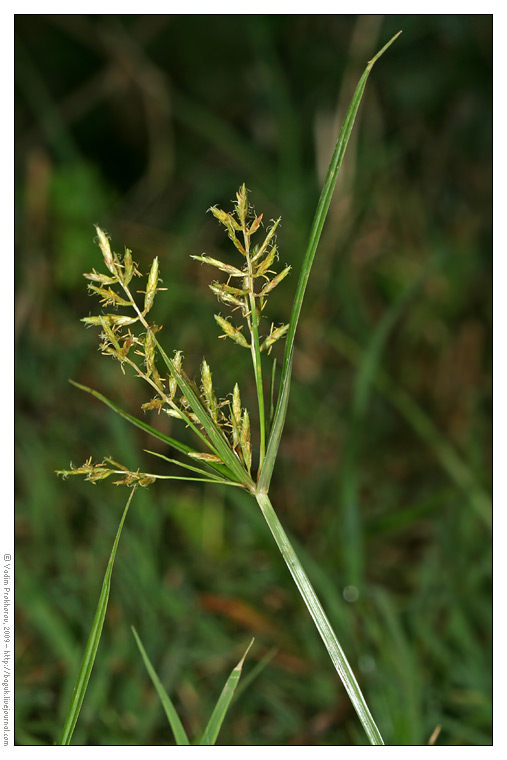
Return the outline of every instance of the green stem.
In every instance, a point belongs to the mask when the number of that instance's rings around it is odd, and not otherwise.
[[[254,280],[252,264],[250,253],[250,239],[244,223],[243,228],[243,232],[248,268],[249,272],[248,277],[249,284],[248,288],[249,292],[249,299],[251,318],[248,323],[251,328],[251,334],[252,338],[251,349],[254,372],[257,392],[259,416],[260,437],[259,452],[259,462],[258,471],[260,472],[264,461],[265,451],[265,434],[266,430],[265,417],[265,410],[260,349],[259,332],[259,313],[256,302],[254,288]]]
[[[375,723],[349,664],[332,627],[313,588],[282,526],[276,514],[267,494],[257,493],[256,498],[281,553],[316,626],[357,714],[372,745],[384,745],[383,739]]]
[[[259,453],[259,474],[264,461],[265,451],[265,418],[264,397],[262,375],[262,370],[260,350],[259,333],[258,329],[259,325],[259,318],[254,296],[250,293],[250,298],[252,314],[252,358],[257,391],[259,415],[260,436]]]

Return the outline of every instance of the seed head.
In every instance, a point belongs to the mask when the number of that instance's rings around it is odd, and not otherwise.
[[[144,308],[144,314],[147,314],[152,307],[157,290],[159,265],[158,264],[158,257],[154,258],[150,271],[145,295]]]
[[[95,226],[98,238],[100,248],[104,257],[104,261],[107,267],[112,274],[117,275],[117,269],[114,257],[111,251],[109,240],[106,234],[98,225]]]
[[[273,224],[269,230],[265,239],[262,245],[256,253],[252,259],[252,261],[255,261],[263,256],[267,249],[270,243],[281,220],[279,217]]]
[[[259,216],[255,218],[250,227],[248,231],[249,236],[253,235],[258,229],[261,223],[264,214],[260,214]]]
[[[147,376],[151,377],[155,369],[155,339],[153,334],[151,330],[148,330],[145,335],[144,348],[144,353],[146,366]]]
[[[81,321],[88,325],[100,325],[100,320],[99,316],[87,316],[89,317],[81,318],[80,321]]]
[[[130,317],[114,314],[108,314],[97,317],[85,317],[80,320],[88,324],[95,325],[102,324],[101,320],[105,320],[110,325],[121,327],[133,324],[138,321],[138,317]]]
[[[208,209],[220,222],[226,226],[231,225],[232,219],[230,215],[217,207],[218,206],[214,206]]]
[[[284,324],[277,328],[275,328],[272,324],[270,333],[263,342],[260,347],[261,352],[269,348],[268,354],[269,353],[274,343],[285,335],[289,328],[289,324]]]
[[[106,319],[102,316],[99,317],[101,327],[104,332],[104,336],[118,352],[121,352],[121,348],[117,338],[112,328]]]
[[[204,256],[191,255],[191,258],[197,260],[215,267],[228,274],[233,277],[244,277],[246,273],[231,265],[225,264],[225,263],[208,256],[202,255]]]
[[[227,290],[227,286],[223,284],[214,282],[209,285],[212,292],[218,297],[220,301],[229,305],[243,308],[244,304],[240,299],[233,295]],[[241,292],[243,292],[239,289],[233,289]]]
[[[173,365],[177,373],[181,373],[182,365],[183,356],[182,351],[179,350],[175,352],[173,360]],[[178,386],[176,378],[172,374],[169,379],[169,396],[171,400],[175,397],[177,390]]]
[[[204,398],[207,407],[213,419],[217,420],[217,401],[213,389],[212,376],[210,368],[207,362],[203,359],[201,370],[201,375]]]
[[[222,459],[216,455],[208,453],[188,452],[188,456],[205,462],[216,463],[222,463]]]
[[[117,277],[111,277],[98,273],[93,269],[91,273],[85,273],[83,276],[88,279],[98,282],[102,284],[113,284],[117,282]]]
[[[159,413],[164,403],[163,399],[155,398],[141,405],[141,409],[144,411],[155,409],[157,409]]]
[[[219,337],[229,337],[237,343],[242,346],[248,348],[250,347],[246,339],[242,334],[239,329],[236,328],[230,323],[219,315],[214,315],[214,317],[217,322],[224,331],[224,335]]]
[[[231,422],[233,434],[233,448],[236,448],[240,442],[241,418],[241,403],[239,385],[236,382],[233,392],[233,398],[231,414]]]
[[[266,284],[263,289],[259,294],[261,296],[265,296],[275,288],[289,273],[291,269],[290,265],[286,267],[280,273]]]
[[[275,258],[277,253],[277,248],[275,244],[268,253],[266,257],[259,265],[256,272],[256,276],[261,276],[265,274],[269,269],[273,262]]]
[[[250,431],[250,421],[247,409],[244,409],[241,429],[240,440],[241,448],[244,460],[249,473],[251,469],[252,457]]]
[[[248,211],[248,203],[246,187],[244,182],[236,194],[237,201],[236,208],[237,215],[243,229],[246,225],[246,219]]]
[[[92,284],[88,284],[88,289],[101,297],[101,301],[104,305],[123,306],[131,306],[130,302],[122,298],[119,294],[112,290],[112,288],[98,287]]]
[[[123,276],[123,281],[125,285],[129,284],[135,272],[135,266],[132,257],[132,251],[126,247],[123,262],[124,267]]]

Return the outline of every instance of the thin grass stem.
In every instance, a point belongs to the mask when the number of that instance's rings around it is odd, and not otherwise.
[[[260,440],[259,447],[259,463],[258,468],[260,473],[263,465],[265,454],[265,442],[266,432],[265,409],[260,346],[259,333],[259,314],[254,293],[254,282],[250,252],[250,241],[244,226],[245,249],[247,254],[247,261],[249,269],[249,296],[251,316],[251,323],[250,320],[252,342],[251,347],[252,357],[257,393],[259,417]]]
[[[144,451],[169,463],[174,464],[185,469],[198,473],[204,476],[209,479],[212,477],[215,480],[222,480],[224,479],[217,478],[215,474],[211,475],[210,473],[203,469],[193,466],[184,463],[174,459],[167,457],[159,452],[155,452],[144,448]]]

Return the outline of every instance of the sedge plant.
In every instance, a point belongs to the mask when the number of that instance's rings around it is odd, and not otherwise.
[[[133,285],[141,275],[129,249],[121,255],[113,251],[107,234],[100,228],[95,228],[106,271],[86,273],[90,291],[98,296],[104,309],[101,314],[84,317],[85,325],[99,327],[102,353],[111,356],[120,363],[123,372],[128,366],[149,386],[151,398],[142,405],[143,411],[156,410],[171,417],[195,433],[196,445],[192,447],[162,433],[141,419],[133,416],[93,389],[74,383],[80,388],[92,394],[131,422],[162,441],[182,456],[178,459],[155,452],[148,452],[181,468],[181,475],[168,475],[130,470],[110,457],[94,464],[90,458],[81,467],[59,472],[64,476],[81,474],[93,483],[113,476],[116,483],[134,487],[146,487],[159,479],[192,480],[244,489],[256,500],[283,558],[306,605],[371,744],[381,746],[384,742],[337,637],[271,502],[270,487],[289,403],[295,336],[308,280],[337,179],[367,80],[373,65],[397,37],[399,32],[369,62],[357,86],[340,132],[317,207],[288,323],[276,324],[269,321],[269,299],[291,270],[291,265],[280,266],[277,235],[280,219],[273,221],[264,229],[262,214],[253,213],[245,183],[239,188],[232,211],[226,211],[214,206],[209,210],[223,227],[235,250],[237,263],[232,265],[204,254],[191,257],[217,275],[209,286],[223,308],[230,310],[230,316],[214,315],[221,336],[235,344],[234,349],[251,352],[258,407],[254,416],[244,405],[238,383],[225,398],[217,396],[212,370],[206,359],[202,361],[199,381],[193,380],[185,370],[183,352],[177,349],[170,356],[158,340],[161,327],[149,320],[156,295],[161,292],[158,257],[154,259],[143,288]],[[276,388],[274,361],[270,373],[265,372],[266,361],[274,344],[285,339],[285,349],[280,381]],[[258,423],[258,451],[253,451],[251,427]],[[265,378],[268,373],[271,379],[269,388]]]

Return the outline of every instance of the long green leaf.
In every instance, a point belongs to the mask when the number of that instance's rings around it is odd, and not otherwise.
[[[134,627],[131,628],[146,668],[156,690],[173,732],[176,743],[180,746],[185,745],[190,745],[190,742],[176,710],[172,702],[164,688],[153,667],[138,635]]]
[[[146,432],[171,446],[182,453],[186,454],[194,450],[192,448],[166,435],[160,431],[154,428],[147,423],[125,412],[122,408],[99,392],[89,387],[72,380],[68,380],[72,385],[92,395],[132,424]]]
[[[339,135],[319,201],[311,230],[310,237],[299,278],[286,340],[285,351],[280,384],[280,390],[264,462],[259,479],[258,490],[262,493],[268,493],[271,478],[283,430],[288,405],[294,346],[294,339],[308,280],[315,255],[343,159],[370,71],[377,60],[402,32],[398,32],[369,62],[357,86]]]
[[[67,714],[59,745],[69,745],[73,734],[84,698],[98,648],[108,603],[113,566],[122,530],[131,501],[135,491],[134,486],[127,502],[120,522],[105,574],[97,608],[90,634],[78,674],[70,706]]]
[[[216,483],[239,487],[243,488],[243,484],[228,479],[220,478],[215,474],[212,474],[202,469],[190,466],[176,460],[166,457],[160,453],[151,451],[145,449],[146,453],[149,453],[168,462],[179,466],[183,468],[200,474],[206,477],[195,480],[206,480],[206,482]],[[153,476],[162,479],[167,479],[171,476],[165,476],[157,475]],[[173,476],[173,479],[190,479],[180,476]]]
[[[200,741],[200,745],[214,745],[228,709],[234,696],[235,691],[240,678],[243,664],[246,657],[253,643],[254,639],[252,639],[242,658],[232,671],[221,693],[207,726]]]
[[[319,632],[334,665],[361,722],[371,744],[376,745],[384,745],[382,737],[375,723],[357,682],[336,635],[308,578],[273,508],[269,497],[265,494],[256,494],[257,501],[281,553]]]

